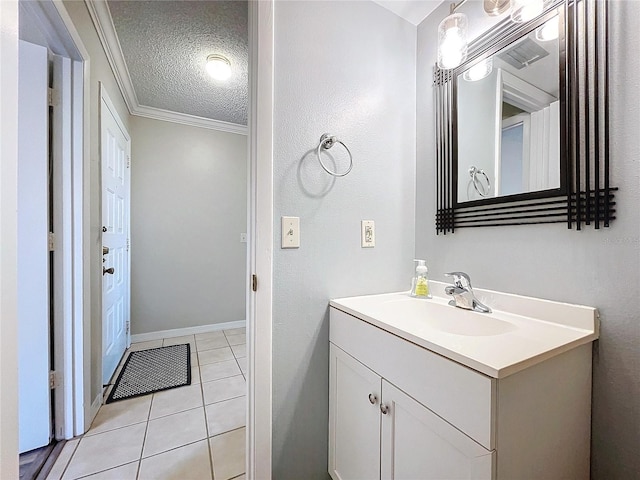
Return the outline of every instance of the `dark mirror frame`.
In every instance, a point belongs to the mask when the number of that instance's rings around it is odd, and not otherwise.
[[[469,47],[469,59],[460,66],[451,70],[441,70],[436,66],[434,72],[434,105],[436,125],[436,186],[437,202],[436,225],[437,233],[453,232],[457,229],[471,227],[553,223],[566,223],[569,228],[581,229],[582,225],[607,226],[615,217],[614,188],[609,185],[608,56],[608,0],[554,0],[547,5],[543,14],[529,22],[517,24],[507,18],[478,38]],[[457,79],[465,70],[534,30],[557,13],[559,21],[560,139],[560,188],[473,200],[459,203],[457,191],[458,157],[457,132]]]

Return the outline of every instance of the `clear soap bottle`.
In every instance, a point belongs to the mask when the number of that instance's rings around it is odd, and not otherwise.
[[[415,275],[413,279],[411,292],[411,296],[418,298],[431,298],[428,280],[428,269],[426,265],[426,261],[419,259],[415,259],[416,265]]]

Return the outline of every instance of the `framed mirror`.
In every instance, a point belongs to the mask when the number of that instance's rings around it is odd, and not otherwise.
[[[436,226],[438,233],[453,232],[456,228],[534,223],[566,223],[570,227],[593,223],[596,228],[607,226],[614,217],[613,188],[608,185],[608,127],[607,18],[606,1],[594,0],[549,1],[542,15],[526,23],[514,23],[508,18],[470,44],[468,60],[455,69],[441,70],[436,66],[434,78],[435,90],[437,185],[438,208]]]

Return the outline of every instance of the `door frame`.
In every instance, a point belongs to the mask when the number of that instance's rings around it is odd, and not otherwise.
[[[249,170],[248,206],[249,258],[247,264],[248,279],[255,274],[257,278],[257,290],[247,290],[248,395],[247,399],[246,472],[249,479],[270,479],[272,471],[272,275],[273,261],[273,117],[274,89],[274,1],[270,0],[248,1],[249,37]]]
[[[127,223],[126,225],[128,242],[130,243],[131,221],[131,170],[130,166],[131,156],[131,136],[119,115],[112,101],[104,84],[99,81],[99,93],[100,99],[99,114],[99,146],[101,173],[103,167],[102,156],[102,125],[104,112],[103,101],[127,141],[127,169],[129,177],[129,182],[127,188],[127,201],[125,205],[127,212]],[[127,249],[127,275],[125,279],[126,300],[125,305],[125,313],[127,329],[126,336],[126,345],[125,352],[131,343],[131,333],[130,329],[131,319],[131,254],[130,249]],[[99,370],[102,376],[102,371],[104,355],[104,345],[101,341],[100,362],[100,366]],[[100,189],[101,206],[100,207],[100,215],[102,221],[102,204],[103,194],[102,172],[101,174]],[[104,329],[104,310],[102,309],[101,327]],[[102,308],[104,308],[104,291],[102,293]],[[101,384],[103,380],[101,377]]]

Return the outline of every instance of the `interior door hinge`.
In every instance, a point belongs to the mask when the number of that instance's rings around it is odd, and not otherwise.
[[[49,232],[48,235],[48,249],[50,252],[55,250],[55,235],[53,232]]]
[[[48,88],[47,95],[48,105],[54,107],[54,106],[58,106],[59,102],[58,95],[56,91],[52,88]]]
[[[130,241],[128,237],[126,240],[126,250],[128,253],[130,246]]]
[[[127,155],[127,168],[130,168],[130,157],[131,156]]]
[[[57,371],[50,371],[49,374],[49,385],[50,389],[54,389],[58,387],[59,385],[58,376],[56,372]]]
[[[128,335],[130,331],[130,322],[131,321],[127,320],[126,325],[126,335]]]
[[[256,274],[252,274],[252,291],[255,292],[257,291],[257,276]]]

